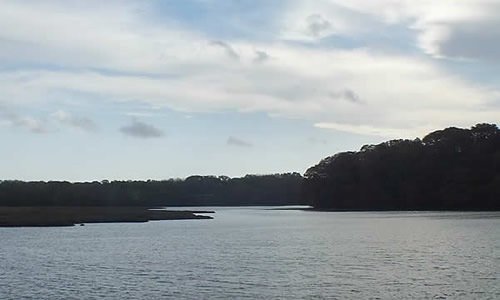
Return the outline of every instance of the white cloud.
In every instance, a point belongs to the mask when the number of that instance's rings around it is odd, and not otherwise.
[[[417,32],[418,47],[428,54],[438,58],[451,58],[499,61],[500,44],[498,41],[500,37],[500,3],[496,0],[458,0],[452,1],[416,0],[353,0],[349,1],[335,0],[317,0],[315,1],[295,1],[286,15],[283,22],[282,37],[286,39],[311,40],[320,39],[329,35],[356,35],[360,33],[380,33],[382,24],[398,24],[409,27]],[[311,16],[315,16],[320,19],[322,24],[329,24],[333,26],[321,26],[317,28],[326,28],[317,34],[311,34],[308,25]]]
[[[28,116],[20,115],[14,112],[8,110],[3,107],[0,107],[0,119],[5,123],[10,126],[22,129],[32,133],[43,133],[48,132],[47,122],[43,120],[36,119],[32,117]]]
[[[419,132],[427,132],[435,128],[426,128],[424,129],[420,128],[417,130],[413,129],[412,132],[396,128],[383,128],[374,126],[366,125],[358,125],[344,124],[332,122],[320,122],[313,125],[318,128],[335,130],[363,135],[381,136],[387,138],[399,138],[404,137],[409,138],[413,136],[418,136]]]
[[[166,23],[155,23],[139,12],[149,9],[141,2],[122,2],[118,7],[105,3],[97,10],[88,8],[98,3],[77,9],[74,2],[65,5],[35,2],[4,1],[0,16],[0,61],[15,62],[26,65],[34,62],[66,67],[57,71],[30,69],[0,72],[0,102],[13,105],[45,105],[66,99],[75,94],[116,102],[138,101],[154,107],[164,107],[185,112],[238,111],[242,112],[259,111],[275,116],[308,119],[315,123],[335,124],[333,129],[368,134],[375,132],[369,128],[378,128],[390,135],[396,132],[413,132],[415,128],[437,128],[451,124],[468,125],[472,122],[498,120],[500,109],[492,105],[500,97],[494,89],[471,83],[438,68],[429,61],[402,55],[376,54],[367,49],[347,50],[313,48],[276,41],[261,43],[238,40],[219,41]],[[302,2],[283,18],[286,27],[281,36],[299,39],[319,39],[327,35],[371,30],[368,24],[374,20],[387,23],[414,21],[413,25],[421,34],[421,44],[431,55],[441,55],[443,40],[456,20],[471,20],[483,14],[481,10],[466,10],[473,5],[466,1],[459,1],[457,7],[444,4],[437,6],[430,1],[351,1],[347,2],[321,0]],[[442,33],[435,30],[436,24],[442,24]]]
[[[196,63],[196,54],[206,42],[200,39],[197,34],[181,30],[170,24],[153,24],[141,12],[148,9],[146,2],[124,1],[86,1],[84,6],[73,1],[24,2],[7,0],[2,2],[2,10],[0,10],[0,61],[29,63],[52,64],[65,67],[82,68],[99,68],[117,71],[129,71],[155,73],[175,73],[180,65],[184,68],[191,62]],[[213,49],[213,55],[224,55]],[[187,62],[185,54],[189,55]]]
[[[82,117],[78,117],[71,114],[63,110],[59,110],[51,114],[52,118],[62,124],[79,130],[88,131],[93,131],[97,130],[97,125],[90,119]]]
[[[409,128],[429,123],[440,125],[443,119],[438,116],[451,110],[456,112],[452,121],[469,124],[473,115],[481,120],[487,109],[498,116],[498,108],[489,107],[489,103],[498,98],[497,92],[467,82],[446,73],[423,61],[402,57],[374,55],[367,51],[329,51],[273,45],[266,48],[278,59],[267,61],[265,65],[241,64],[237,67],[231,66],[206,73],[201,72],[173,78],[162,78],[138,76],[106,75],[94,72],[40,71],[29,71],[0,73],[0,92],[4,95],[17,95],[17,100],[33,97],[39,102],[49,102],[54,94],[61,93],[65,98],[64,91],[77,92],[123,102],[137,99],[152,106],[163,107],[186,112],[205,112],[231,110],[244,112],[261,111],[277,116],[308,119],[315,121],[332,121],[349,124],[378,124],[384,127],[398,127]],[[240,43],[239,48],[251,51],[252,46]],[[241,58],[253,59],[253,54]]]
[[[282,29],[281,34],[281,38],[287,40],[313,41],[334,34],[346,34],[351,31],[354,27],[352,23],[354,21],[350,17],[346,15],[344,10],[333,2],[321,0],[315,1],[294,1],[289,10],[285,12],[281,22]]]
[[[35,119],[31,117],[23,116],[17,116],[15,117],[10,119],[11,122],[13,126],[20,127],[25,129],[33,133],[43,133],[47,131],[46,125],[42,121]]]

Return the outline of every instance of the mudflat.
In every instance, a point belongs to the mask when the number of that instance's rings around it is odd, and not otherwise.
[[[194,211],[180,211],[157,209],[151,209],[147,207],[53,207],[49,206],[37,207],[0,207],[0,227],[16,227],[39,226],[74,226],[75,224],[117,222],[146,222],[154,220],[169,220],[192,219],[212,219],[212,216],[199,215]],[[212,213],[214,212],[205,211],[201,213]]]

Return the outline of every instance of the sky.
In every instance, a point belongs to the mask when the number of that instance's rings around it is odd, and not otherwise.
[[[136,180],[180,178],[195,174],[236,176],[290,172],[304,172],[323,158],[341,151],[355,151],[365,144],[375,144],[391,139],[423,137],[431,131],[451,126],[470,127],[478,123],[497,123],[500,116],[500,1],[496,0],[310,0],[146,0],[142,1],[2,0],[0,4],[0,152],[0,179],[89,181],[96,180]]]

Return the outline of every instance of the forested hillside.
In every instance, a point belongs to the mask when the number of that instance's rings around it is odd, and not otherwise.
[[[470,129],[448,128],[430,133],[421,140],[393,140],[376,145],[364,145],[359,152],[343,152],[324,159],[317,165],[308,169],[304,176],[304,195],[316,208],[340,210],[500,210],[500,130],[494,124],[478,124]]]

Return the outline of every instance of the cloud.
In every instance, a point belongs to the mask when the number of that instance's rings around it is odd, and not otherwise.
[[[395,26],[405,27],[416,35],[416,45],[426,53],[436,58],[447,58],[492,61],[498,62],[500,55],[500,4],[493,0],[470,0],[448,1],[420,0],[421,1],[407,0],[396,1],[390,0],[353,0],[349,1],[337,0],[317,0],[313,1],[294,1],[286,11],[282,26],[282,38],[306,41],[314,41],[332,35],[354,38],[368,38],[374,35],[383,35],[383,32]],[[335,20],[334,27],[329,20]]]
[[[97,129],[97,125],[91,120],[87,118],[77,117],[74,116],[67,112],[63,110],[59,110],[51,114],[51,117],[55,120],[67,126],[81,130],[92,132],[90,131],[96,131]]]
[[[482,61],[499,61],[500,44],[498,41],[500,37],[499,27],[500,23],[500,4],[494,1],[484,0],[472,1],[443,2],[437,1],[429,3],[408,5],[406,14],[415,20],[411,27],[419,32],[418,41],[418,46],[428,54],[438,58],[449,58]]]
[[[231,136],[226,140],[227,145],[242,147],[250,147],[254,146],[252,144],[235,137]]]
[[[226,55],[231,58],[237,60],[240,58],[239,54],[227,43],[222,41],[214,41],[210,42],[210,45],[219,47],[225,50]]]
[[[328,31],[332,29],[332,25],[329,21],[325,19],[319,14],[311,14],[313,15],[309,15],[306,19],[307,27],[307,34],[308,34],[314,37],[318,37],[322,36],[325,31]]]
[[[497,20],[474,22],[465,22],[446,27],[442,25],[432,26],[421,38],[421,45],[428,53],[437,57],[444,57],[464,59],[477,60],[492,61],[496,62],[500,61],[500,18]],[[497,13],[500,15],[500,9]]]
[[[403,137],[408,135],[409,132],[395,128],[382,128],[373,126],[365,125],[359,125],[343,124],[331,122],[324,122],[322,123],[315,123],[314,126],[318,128],[335,130],[345,132],[363,135],[378,136],[389,138],[398,138]]]
[[[280,35],[283,40],[296,40],[306,42],[314,42],[333,35],[338,36],[356,36],[374,29],[375,26],[379,30],[381,29],[373,18],[368,14],[350,6],[352,1],[319,0],[313,1],[296,1],[290,2],[289,8],[284,11],[281,22],[281,30]]]
[[[272,45],[266,46],[280,59],[270,60],[261,68],[253,68],[254,44],[240,43],[238,47],[245,50],[244,63],[233,66],[221,62],[219,67],[208,72],[197,69],[175,77],[109,74],[85,71],[30,71],[0,72],[0,94],[6,95],[6,99],[29,99],[33,102],[48,104],[57,99],[53,95],[59,95],[63,100],[75,93],[108,99],[118,103],[139,99],[141,103],[156,107],[163,107],[187,113],[224,111],[255,112],[264,112],[270,115],[291,118],[309,119],[315,122],[330,122],[371,125],[376,124],[390,128],[419,126],[426,123],[433,123],[437,128],[451,121],[458,125],[468,126],[472,120],[485,120],[499,115],[499,108],[494,106],[495,100],[500,98],[497,90],[466,81],[439,68],[424,60],[401,56],[375,54],[365,50],[328,50]],[[363,91],[363,98],[359,96],[355,91]]]
[[[190,62],[185,60],[185,54],[190,54],[189,60],[198,52],[207,50],[207,41],[196,33],[180,29],[176,26],[161,26],[149,20],[146,11],[151,11],[150,3],[143,1],[139,2],[133,1],[87,1],[85,6],[72,1],[22,2],[6,0],[2,2],[0,17],[0,62],[6,62],[10,65],[19,63],[25,66],[36,65],[48,65],[66,68],[95,68],[115,71],[161,73],[167,71],[174,74],[180,68],[185,68]],[[216,57],[216,52],[210,54]],[[195,58],[192,62],[197,63]]]
[[[68,113],[62,110],[59,110],[51,114],[49,119],[39,119],[17,113],[5,107],[0,107],[0,120],[4,120],[8,124],[13,127],[21,128],[32,133],[45,133],[50,131],[49,127],[54,124],[50,121],[56,121],[61,124],[74,128],[87,131],[93,131],[97,129],[97,126],[89,119],[75,117]]]
[[[23,129],[29,132],[39,134],[48,132],[48,128],[46,122],[46,121],[36,119],[29,116],[23,116],[13,112],[3,107],[0,107],[0,120],[4,120],[11,126]]]
[[[121,114],[128,116],[140,118],[145,118],[152,117],[156,114],[150,112],[132,111],[127,111],[129,112],[124,112]]]
[[[256,63],[262,63],[270,59],[270,57],[267,52],[258,50],[256,50],[255,53],[256,56],[253,61]]]
[[[47,127],[44,121],[38,120],[31,117],[25,116],[12,115],[8,118],[12,125],[26,130],[32,133],[44,133],[48,131]]]
[[[341,99],[354,103],[362,103],[362,102],[358,94],[353,91],[354,90],[348,89],[347,88],[337,92],[330,92],[330,94],[329,94],[332,99]]]
[[[99,1],[84,7],[74,7],[74,2],[38,2],[4,1],[0,13],[0,62],[22,66],[15,68],[3,68],[0,72],[0,101],[28,108],[34,106],[56,107],[76,95],[92,101],[96,99],[124,106],[130,103],[141,103],[147,107],[166,108],[185,113],[226,111],[241,112],[263,112],[274,117],[306,119],[313,123],[330,123],[400,130],[411,133],[415,128],[471,125],[478,121],[495,122],[500,116],[498,84],[487,85],[461,78],[459,74],[445,70],[429,57],[374,51],[368,48],[342,49],[321,46],[318,41],[329,35],[371,34],[383,26],[410,26],[415,35],[424,36],[443,23],[442,32],[429,39],[429,55],[450,55],[450,50],[443,51],[443,44],[449,37],[444,34],[468,20],[476,21],[478,16],[485,16],[483,1],[473,6],[461,1],[455,7],[441,1],[362,1],[317,0],[313,1],[293,1],[282,17],[283,30],[274,38],[261,42],[229,39],[221,41],[167,22],[152,21],[148,13],[153,9],[143,2],[127,1],[118,6]],[[310,24],[321,24],[321,19],[333,24],[316,28],[317,36],[307,33]],[[293,39],[318,42],[314,45],[287,41],[287,36]],[[317,14],[320,18],[307,22],[308,17]],[[100,4],[98,11],[91,8]],[[267,59],[270,52],[274,59]],[[258,60],[266,63],[257,65]]]
[[[131,124],[124,126],[119,129],[123,134],[133,137],[138,138],[157,138],[162,137],[164,136],[164,132],[157,128],[149,124],[143,122],[137,121],[133,121]]]

